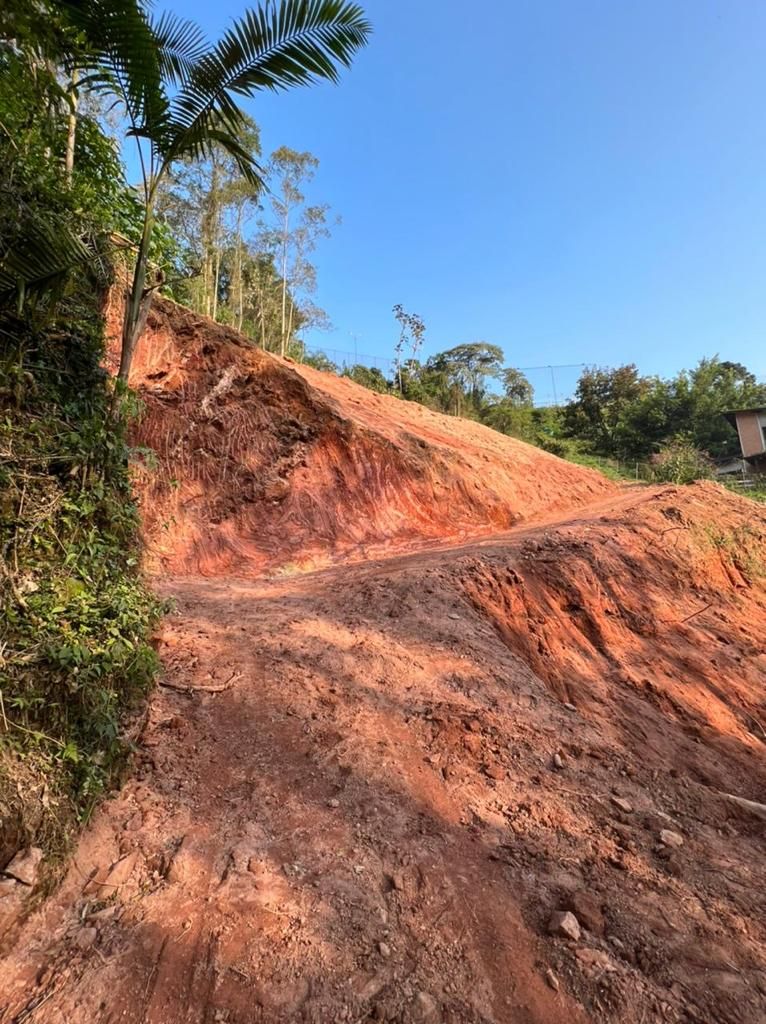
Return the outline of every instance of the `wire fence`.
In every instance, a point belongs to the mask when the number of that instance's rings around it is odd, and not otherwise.
[[[574,395],[578,379],[588,363],[514,367],[524,373],[533,389],[535,407],[561,406],[568,403]],[[362,365],[380,370],[388,379],[394,379],[396,372],[396,362],[393,358],[373,355],[358,351],[342,350],[319,345],[309,344],[304,346],[305,354],[315,356],[323,354],[342,371],[350,368],[355,365]]]

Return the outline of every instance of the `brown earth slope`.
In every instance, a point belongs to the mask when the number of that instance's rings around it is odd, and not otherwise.
[[[189,343],[177,348],[184,321],[173,311],[166,356],[141,365],[147,388],[146,436],[161,439],[161,475],[145,492],[152,543],[179,575],[157,577],[157,586],[178,602],[157,640],[165,669],[138,735],[135,774],[94,814],[59,891],[30,918],[6,931],[0,974],[0,1024],[365,1024],[761,1024],[766,1018],[766,509],[711,484],[616,493],[569,467],[476,429],[393,401],[355,412],[356,389],[247,351],[225,331],[203,339],[190,318]],[[434,546],[439,538],[490,530],[490,508],[504,531],[525,508],[544,518],[493,536]],[[274,567],[336,559],[345,552],[357,562],[275,575]],[[281,474],[271,471],[287,422],[279,395],[295,420]],[[0,912],[24,896],[23,883],[0,876]],[[416,418],[426,454],[420,465],[402,439]],[[511,454],[537,482],[543,470],[561,491],[515,479]],[[569,938],[548,928],[556,912],[576,915]],[[478,451],[487,454],[487,487],[478,473],[468,463]],[[258,488],[260,473],[284,487],[267,498]],[[385,552],[389,557],[359,562],[365,546]],[[252,476],[251,500],[241,500],[246,467]],[[151,328],[161,341],[164,306]],[[159,525],[170,511],[178,517],[163,533]],[[552,519],[556,500],[570,510]],[[582,508],[590,487],[599,501]]]
[[[141,738],[135,777],[96,814],[58,896],[27,923],[0,971],[0,1022],[178,1024],[366,1021],[528,1024],[691,1022],[703,1024],[760,1024],[766,1017],[766,871],[763,818],[726,794],[762,802],[766,791],[766,586],[766,512],[711,485],[633,492],[553,526],[520,528],[507,538],[283,578],[246,581],[175,579],[161,585],[179,601],[159,640],[166,673]],[[583,930],[576,941],[547,934],[551,913],[573,909]]]
[[[156,451],[158,466],[141,476],[144,516],[152,560],[170,572],[214,574],[229,571],[240,575],[285,566],[316,567],[342,557],[364,558],[381,551],[506,530],[521,520],[572,507],[608,494],[615,488],[599,474],[571,464],[477,424],[434,413],[421,406],[371,392],[346,379],[286,362],[252,347],[240,335],[169,302],[158,302],[136,355],[132,379],[146,406],[135,441]]]

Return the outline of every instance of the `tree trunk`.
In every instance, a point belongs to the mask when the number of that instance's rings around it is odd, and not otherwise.
[[[220,246],[216,246],[215,257],[215,268],[212,305],[212,318],[217,321],[218,295],[221,257]]]
[[[68,122],[68,128],[65,161],[65,171],[67,183],[71,185],[73,175],[77,122],[78,98],[76,89],[79,79],[79,69],[73,69],[69,91],[70,95],[71,107]]]
[[[285,355],[289,349],[289,343],[292,337],[293,327],[294,304],[291,298],[290,303],[290,308],[288,320],[287,333],[287,340],[285,348]]]
[[[237,211],[236,230],[236,248],[237,258],[236,262],[237,298],[237,316],[236,318],[237,328],[241,333],[243,320],[243,251],[242,228],[243,204],[240,200]]]
[[[286,312],[287,290],[287,267],[288,245],[289,215],[289,210],[286,202],[285,204],[285,211],[283,241],[282,280],[282,311],[281,334],[281,355],[284,357],[286,353]]]
[[[136,345],[143,331],[151,304],[154,288],[146,289],[146,278],[149,246],[153,222],[153,212],[147,209],[136,261],[131,288],[128,294],[123,324],[120,366],[117,377],[118,381],[127,386],[131,366]]]

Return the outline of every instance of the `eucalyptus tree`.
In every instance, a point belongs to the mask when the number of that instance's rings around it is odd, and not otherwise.
[[[128,134],[136,140],[141,171],[144,216],[132,278],[127,294],[118,378],[126,383],[135,349],[154,294],[162,281],[150,278],[148,263],[158,193],[174,166],[181,161],[202,159],[216,147],[231,156],[244,179],[259,187],[263,178],[252,152],[239,141],[247,120],[238,100],[262,90],[277,91],[323,79],[337,82],[341,66],[349,66],[355,53],[366,44],[371,28],[360,6],[345,0],[270,0],[246,12],[211,46],[197,24],[169,13],[156,17],[138,0],[56,0],[72,26],[88,41],[87,52],[80,58],[81,86],[111,91],[121,100],[129,126]]]
[[[426,328],[423,319],[417,314],[411,314],[404,310],[403,305],[399,303],[394,306],[392,311],[399,326],[399,336],[394,347],[396,375],[400,394],[403,395],[402,357],[405,347],[409,347],[412,353],[410,362],[415,362],[418,351],[422,345]]]
[[[281,274],[281,326],[279,352],[285,357],[299,327],[320,327],[327,322],[327,315],[310,300],[316,289],[316,268],[310,257],[321,239],[330,235],[330,207],[326,204],[311,204],[307,201],[306,188],[314,177],[320,161],[312,154],[281,146],[272,153],[266,169],[269,183],[270,215],[261,219],[259,243],[265,253],[271,254]]]

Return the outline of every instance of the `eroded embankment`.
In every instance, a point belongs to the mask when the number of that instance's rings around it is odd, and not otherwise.
[[[165,673],[139,742],[134,778],[94,816],[61,892],[23,928],[0,972],[0,1022],[33,1018],[43,1024],[120,1020],[164,1024],[390,1021],[399,1024],[648,1024],[761,1024],[766,1014],[766,876],[762,819],[720,794],[762,798],[766,779],[763,752],[766,514],[752,503],[706,486],[632,493],[580,518],[454,549],[253,581],[175,579],[162,585],[178,601],[158,640]],[[567,910],[577,915],[579,937],[549,934],[551,915]]]
[[[594,501],[616,490],[602,475],[565,462],[528,445],[471,422],[440,415],[415,404],[373,393],[345,379],[299,367],[255,349],[240,335],[168,302],[158,302],[138,350],[132,379],[146,408],[134,440],[155,453],[137,476],[151,560],[169,572],[248,575],[270,569],[322,566],[340,557],[363,558],[440,541],[505,531],[521,520]]]
[[[677,751],[679,728],[689,739],[687,746],[702,777],[714,782],[717,764],[709,758],[710,746],[750,750],[756,758],[762,756],[766,702],[766,510],[751,501],[734,497],[715,484],[700,484],[690,488],[668,488],[589,523],[556,528],[527,541],[511,565],[483,559],[465,568],[464,585],[473,603],[489,618],[505,643],[527,663],[561,700],[598,709],[620,696],[635,712],[652,705],[672,724],[669,754]],[[633,721],[647,742],[662,745],[663,735],[640,728],[640,714]],[[747,771],[738,782],[754,795],[754,780]],[[695,743],[705,741],[704,753]]]

